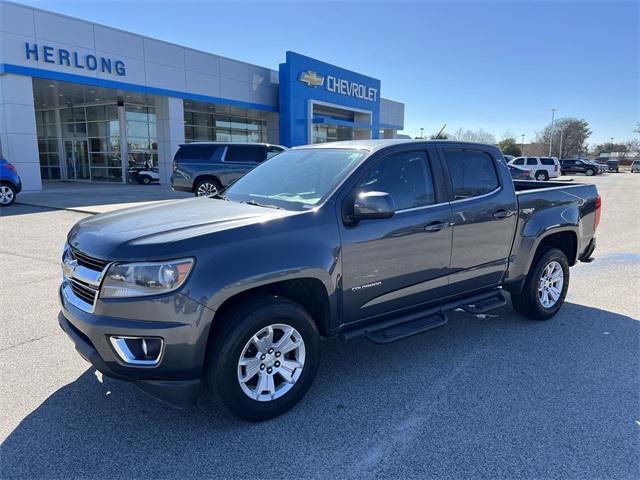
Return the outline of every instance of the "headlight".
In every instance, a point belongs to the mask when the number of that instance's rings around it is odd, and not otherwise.
[[[109,267],[102,284],[100,297],[105,298],[112,298],[135,297],[161,294],[173,291],[179,288],[187,279],[194,263],[194,259],[180,259],[175,261],[139,263],[115,264]]]

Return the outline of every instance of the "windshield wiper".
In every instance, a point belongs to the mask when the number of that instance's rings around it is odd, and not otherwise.
[[[244,203],[250,205],[262,207],[277,209],[281,209],[283,208],[275,205],[259,203],[253,200],[249,200],[247,201],[242,201],[239,203]]]

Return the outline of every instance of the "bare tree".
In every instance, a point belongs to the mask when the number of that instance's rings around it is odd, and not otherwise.
[[[480,128],[474,131],[470,130],[466,130],[461,127],[456,130],[456,132],[452,136],[453,139],[461,141],[466,141],[473,142],[494,144],[496,143],[496,139],[494,135]]]
[[[585,154],[587,150],[587,140],[592,132],[587,121],[583,119],[569,118],[562,118],[555,121],[555,127],[550,124],[541,132],[537,133],[537,142],[548,146],[553,135],[552,155],[561,158],[568,158],[577,157]]]

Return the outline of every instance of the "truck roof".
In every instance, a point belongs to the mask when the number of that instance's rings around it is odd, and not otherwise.
[[[333,142],[322,143],[293,147],[293,149],[300,149],[315,148],[313,149],[331,148],[335,149],[337,148],[352,149],[367,150],[371,152],[390,146],[417,144],[422,144],[426,143],[433,144],[478,145],[495,147],[494,145],[472,142],[466,142],[453,140],[439,139],[374,139],[372,140],[353,140]]]

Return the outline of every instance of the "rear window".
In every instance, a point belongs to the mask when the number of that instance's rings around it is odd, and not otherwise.
[[[467,150],[445,149],[445,157],[450,174],[452,179],[454,199],[459,200],[481,195],[488,193],[496,189],[499,185],[496,171],[492,157],[487,153],[475,150]]]
[[[198,161],[209,160],[213,155],[217,147],[216,145],[199,145],[194,144],[190,145],[184,145],[180,146],[174,158],[176,160],[191,160]]]
[[[262,163],[265,159],[266,151],[264,146],[256,145],[230,145],[227,150],[224,160],[228,162],[255,163]]]
[[[540,160],[543,166],[544,165],[555,165],[555,163],[553,159],[548,157],[542,157]]]

